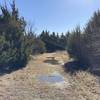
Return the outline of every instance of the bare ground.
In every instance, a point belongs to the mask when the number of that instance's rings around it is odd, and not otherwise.
[[[80,72],[78,73],[74,76],[69,75],[68,73],[64,72],[64,69],[62,65],[65,63],[63,62],[67,62],[69,61],[69,57],[67,53],[65,52],[58,52],[54,53],[47,53],[33,57],[32,58],[32,59],[27,66],[27,67],[17,71],[10,74],[6,74],[6,75],[0,77],[0,100],[100,100],[100,86],[98,80],[98,79],[95,75],[95,77],[90,74],[86,72]],[[63,77],[64,78],[64,82],[59,83],[55,84],[46,83],[44,82],[40,82],[37,78],[37,76],[42,75],[48,75],[52,73],[60,73]],[[53,59],[58,62],[56,63],[50,63],[50,60]]]

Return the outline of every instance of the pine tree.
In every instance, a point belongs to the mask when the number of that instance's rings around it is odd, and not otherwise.
[[[88,53],[87,57],[89,61],[89,63],[93,70],[97,68],[95,67],[100,68],[99,66],[100,64],[100,11],[96,11],[98,12],[95,12],[93,16],[89,22],[88,23],[85,30],[86,35],[85,33],[86,40],[86,44],[87,48],[86,47],[87,51],[87,55]]]
[[[76,60],[80,65],[81,66],[77,66],[77,68],[86,69],[87,69],[88,65],[88,61],[87,54],[86,46],[84,45],[86,45],[84,39],[84,35],[81,31],[79,26],[77,27],[76,28],[73,32],[72,30],[72,32],[68,37],[67,46],[67,50],[71,57],[75,59],[73,60]]]
[[[7,7],[7,5],[3,6],[1,6],[1,12],[2,12],[0,16],[0,49],[1,47],[0,52],[0,66],[5,67],[3,68],[8,67],[8,69],[10,68],[14,69],[12,68],[17,68],[25,65],[27,62],[29,54],[29,52],[27,52],[27,48],[25,48],[26,43],[25,42],[25,38],[24,36],[26,23],[24,19],[25,18],[20,18],[19,15],[18,10],[15,5],[15,4],[14,0],[13,3],[11,5],[12,11],[9,11]]]

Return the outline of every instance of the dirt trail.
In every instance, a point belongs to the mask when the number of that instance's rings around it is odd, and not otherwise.
[[[47,53],[33,57],[32,58],[32,59],[27,66],[23,69],[17,71],[10,74],[7,74],[3,76],[0,76],[0,100],[81,100],[77,98],[76,99],[76,94],[74,93],[70,83],[68,74],[65,73],[62,65],[69,60],[69,58],[66,52],[57,52],[55,53]],[[37,78],[37,76],[42,75],[48,75],[52,73],[59,73],[63,76],[64,82],[62,82],[58,84],[53,84],[42,82],[40,82]],[[50,61],[53,59],[55,62]]]

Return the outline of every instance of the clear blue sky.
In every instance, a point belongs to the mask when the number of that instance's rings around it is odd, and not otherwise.
[[[22,16],[24,16],[28,23],[32,24],[36,30],[34,31],[39,32],[43,31],[41,30],[46,30],[46,29],[51,31],[60,32],[65,32],[72,29],[77,25],[79,25],[83,26],[87,23],[88,19],[92,16],[93,12],[99,9],[100,9],[100,0],[16,0],[17,7],[19,8],[20,14]],[[5,1],[3,0],[1,0],[0,0],[1,4]],[[6,1],[13,1],[11,0],[5,0]]]

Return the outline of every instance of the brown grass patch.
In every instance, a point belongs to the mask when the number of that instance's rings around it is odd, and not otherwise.
[[[73,90],[77,95],[79,98],[80,96],[80,100],[82,100],[84,98],[86,100],[99,100],[100,98],[100,90],[99,77],[94,76],[89,73],[90,72],[86,72],[80,71],[82,72],[77,72],[76,75],[74,75],[70,77]]]

